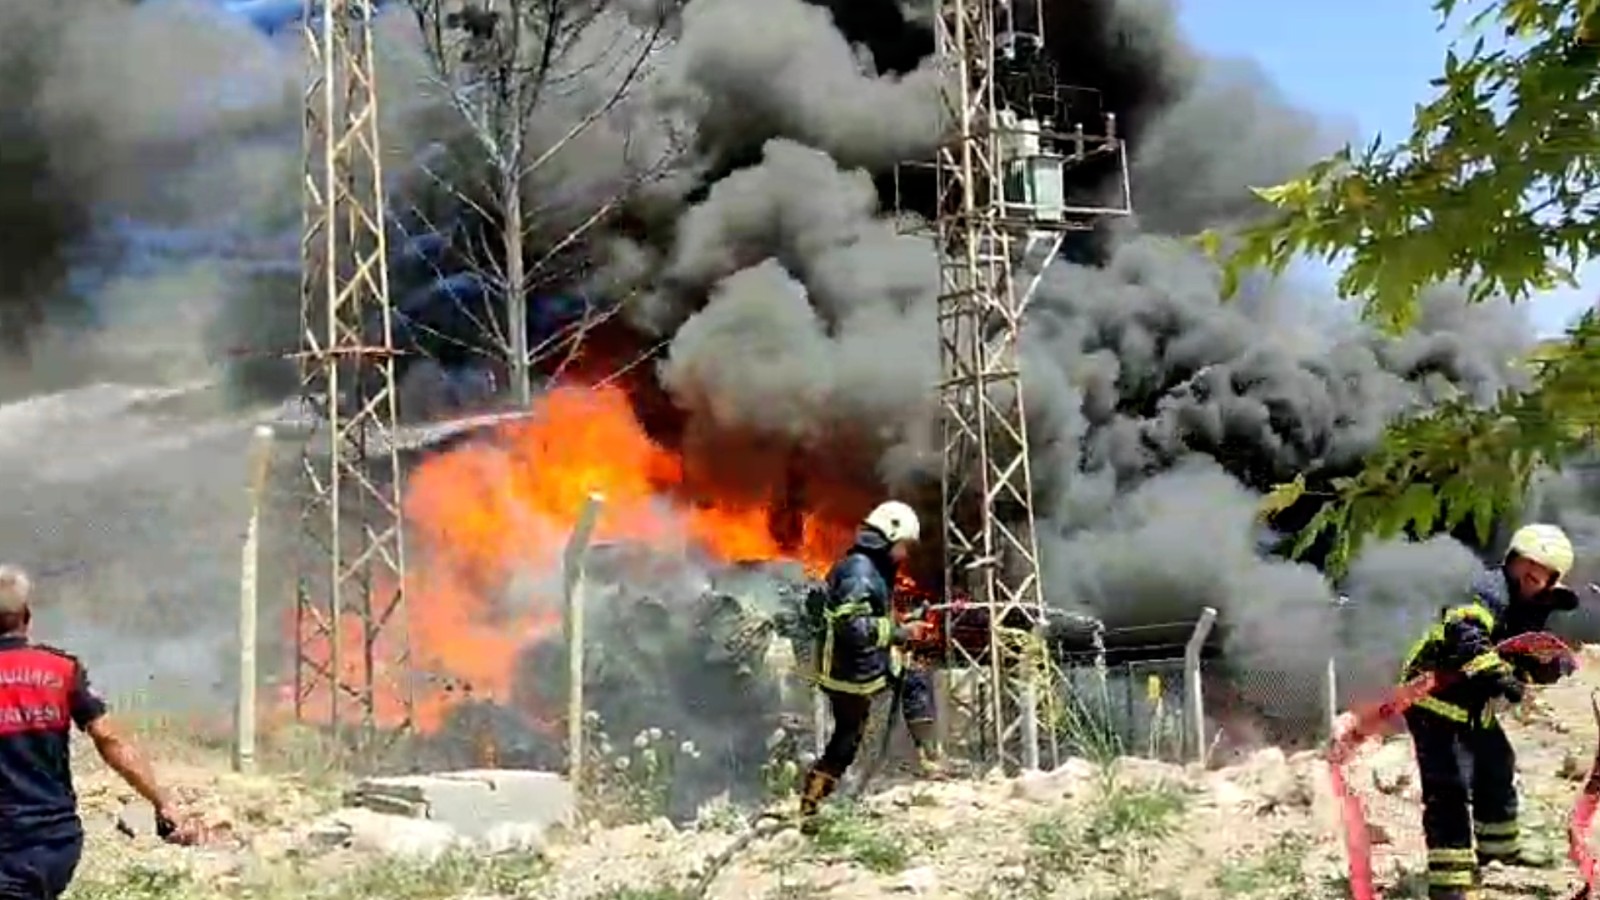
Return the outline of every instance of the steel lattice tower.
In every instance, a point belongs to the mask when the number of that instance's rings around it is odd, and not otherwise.
[[[952,626],[986,626],[990,637],[984,653],[950,641],[950,668],[979,675],[949,697],[970,727],[969,740],[984,761],[1014,770],[1059,760],[1054,728],[1040,729],[1040,706],[1053,708],[1058,686],[1048,679],[1034,640],[1048,619],[1040,576],[1027,427],[1017,351],[1023,313],[1048,263],[1058,255],[1068,231],[1089,229],[1101,216],[1127,214],[1127,207],[1068,207],[1062,185],[1069,167],[1108,153],[1120,168],[1124,202],[1127,198],[1126,155],[1108,115],[1104,137],[1087,137],[1080,126],[1071,134],[1047,133],[1033,110],[1020,113],[1003,99],[997,77],[1001,38],[1015,43],[1019,30],[1008,0],[941,0],[935,26],[936,50],[950,73],[945,103],[955,138],[940,150],[936,161],[937,238],[941,255],[940,328],[944,466],[942,511],[946,585],[970,590],[973,603],[952,613]],[[1036,21],[1026,31],[1039,58],[1043,58],[1043,23]],[[1049,88],[1050,115],[1064,115],[1054,83]]]
[[[297,651],[295,703],[297,718],[324,721],[337,735],[354,725],[366,741],[379,726],[379,697],[400,707],[386,709],[385,727],[409,730],[414,706],[410,686],[401,501],[401,470],[394,439],[396,400],[374,50],[371,0],[307,0],[303,21],[308,68],[304,102],[304,219],[301,297],[301,386],[313,427],[303,458],[305,550],[297,599]],[[381,318],[381,334],[366,326]]]

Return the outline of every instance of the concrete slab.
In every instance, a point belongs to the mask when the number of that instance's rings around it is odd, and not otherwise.
[[[576,795],[560,774],[527,770],[465,770],[453,772],[363,780],[347,797],[347,804],[385,814],[427,819],[451,826],[462,838],[477,841],[488,837],[497,827],[509,824],[534,827],[540,831],[571,821],[576,811]]]
[[[426,862],[435,861],[454,849],[466,846],[462,838],[447,824],[429,820],[383,814],[362,808],[350,808],[336,811],[313,823],[305,837],[305,846],[317,850],[325,850],[341,846],[382,855]]]

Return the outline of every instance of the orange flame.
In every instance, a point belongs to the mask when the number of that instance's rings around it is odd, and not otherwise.
[[[786,551],[771,534],[769,504],[696,494],[687,487],[682,458],[649,439],[624,392],[617,388],[560,387],[539,400],[528,418],[501,427],[490,437],[426,459],[410,476],[404,509],[416,549],[411,562],[407,598],[413,669],[432,676],[416,690],[416,726],[425,732],[440,728],[450,708],[469,691],[473,698],[509,702],[519,652],[530,643],[561,628],[560,559],[566,542],[591,492],[605,498],[593,540],[644,544],[667,551],[694,547],[720,561],[798,559],[811,572],[821,571],[849,541],[852,523],[803,513],[799,546]],[[356,674],[362,634],[346,622],[341,635],[347,677]],[[532,579],[532,600],[510,610],[499,598],[514,579]],[[397,722],[404,706],[398,689],[377,699],[379,721]],[[533,721],[540,719],[538,710],[523,710]]]

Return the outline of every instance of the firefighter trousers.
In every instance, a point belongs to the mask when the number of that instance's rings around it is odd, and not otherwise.
[[[824,691],[830,706],[833,728],[821,757],[814,768],[836,780],[841,777],[855,761],[864,738],[871,713],[874,695]]]
[[[803,820],[812,820],[819,810],[821,803],[836,790],[841,778],[855,761],[871,715],[874,695],[849,693],[825,690],[833,721],[833,728],[822,754],[806,773],[801,785],[800,812]]]
[[[933,672],[925,668],[912,666],[907,668],[903,676],[903,682],[899,688],[901,692],[901,708],[904,721],[909,725],[934,722],[936,718],[935,696]]]
[[[1443,890],[1467,888],[1476,882],[1480,864],[1499,859],[1512,860],[1519,856],[1518,799],[1514,780],[1516,765],[1514,750],[1499,723],[1481,716],[1476,723],[1455,722],[1430,711],[1412,708],[1404,716],[1414,744],[1423,803],[1423,826],[1429,854],[1429,882],[1432,887]]]

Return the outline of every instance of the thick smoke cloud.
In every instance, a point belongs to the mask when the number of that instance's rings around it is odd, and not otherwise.
[[[245,449],[251,425],[287,397],[295,382],[292,366],[277,357],[297,342],[302,39],[295,26],[270,34],[204,0],[43,4],[5,0],[0,5],[0,112],[7,147],[0,164],[0,222],[11,237],[0,250],[0,462],[9,477],[0,486],[0,557],[22,561],[42,574],[41,630],[86,655],[113,694],[144,693],[164,705],[211,701],[234,669],[218,655],[233,627],[244,504]],[[397,219],[440,204],[439,176],[467,172],[458,151],[472,142],[429,75],[409,13],[379,20],[383,127]],[[567,192],[532,209],[559,228],[588,213],[628,167],[651,165],[665,153],[658,140],[623,121],[598,123],[539,173]],[[622,76],[612,55],[645,30],[609,14],[601,17],[565,63],[566,89],[529,133],[536,153],[556,141]],[[295,497],[288,489],[275,494],[268,515],[263,612],[272,623],[288,600]],[[297,448],[285,439],[274,484],[292,486]],[[406,294],[406,273],[396,270],[396,298]]]
[[[1252,296],[1224,303],[1215,270],[1173,236],[1239,221],[1253,210],[1248,187],[1282,181],[1332,145],[1332,134],[1311,116],[1290,106],[1250,67],[1205,61],[1183,43],[1153,4],[1060,4],[1099,10],[1108,43],[1140,35],[1137,53],[1152,54],[1141,105],[1120,111],[1137,126],[1132,150],[1138,227],[1103,236],[1103,265],[1054,264],[1044,275],[1027,327],[1025,364],[1048,594],[1055,604],[1090,609],[1121,625],[1192,620],[1204,605],[1219,607],[1235,664],[1314,679],[1337,646],[1333,589],[1313,568],[1264,556],[1275,540],[1256,520],[1260,493],[1302,471],[1347,472],[1372,448],[1387,421],[1450,395],[1488,400],[1517,377],[1511,361],[1531,340],[1525,321],[1502,305],[1467,308],[1459,291],[1436,290],[1416,334],[1388,341],[1355,327],[1329,328],[1331,299],[1293,284],[1254,284]],[[866,432],[871,453],[907,461],[899,487],[936,476],[926,386],[937,357],[932,329],[858,318],[868,309],[930,310],[935,278],[927,245],[904,237],[907,253],[821,254],[867,222],[886,232],[895,222],[850,163],[905,155],[899,126],[882,129],[877,147],[836,140],[858,113],[852,103],[835,103],[840,131],[811,126],[812,98],[833,85],[837,70],[796,71],[784,63],[811,39],[832,45],[838,37],[799,28],[766,50],[767,69],[790,79],[760,102],[787,103],[787,119],[764,105],[755,123],[788,122],[787,142],[767,143],[761,159],[716,183],[684,216],[642,281],[657,288],[632,308],[638,322],[673,337],[661,374],[663,386],[694,423],[797,441],[805,433]],[[823,335],[839,345],[860,334],[869,346],[893,347],[902,375],[884,372],[842,387]],[[763,41],[738,43],[741,67],[683,63],[688,71],[739,74],[739,79],[699,78],[710,110],[742,100]],[[1364,569],[1352,594],[1378,618],[1427,604],[1418,593],[1385,590],[1381,565]],[[1434,545],[1386,550],[1434,580],[1448,583],[1470,551],[1444,538],[1448,559]],[[744,14],[709,2],[687,24],[683,50],[731,55],[722,40],[703,48],[687,34],[720,16],[732,34]],[[1282,690],[1255,705],[1304,703],[1313,694]],[[840,294],[818,288],[822,276],[853,287]],[[797,3],[769,0],[766,20]],[[860,103],[888,94],[861,89]],[[820,333],[802,302],[828,327]],[[747,140],[771,136],[758,125]]]
[[[1274,713],[1312,697],[1324,660],[1340,651],[1354,658],[1389,654],[1385,630],[1340,632],[1332,627],[1334,590],[1313,568],[1262,556],[1270,543],[1256,517],[1262,492],[1305,471],[1348,471],[1375,445],[1384,423],[1457,390],[1487,400],[1513,378],[1509,362],[1525,337],[1497,306],[1466,310],[1456,293],[1434,293],[1417,333],[1394,342],[1363,333],[1318,332],[1313,318],[1298,315],[1291,285],[1269,285],[1231,305],[1218,299],[1216,274],[1191,248],[1160,237],[1140,236],[1118,244],[1104,267],[1060,265],[1043,280],[1027,336],[1028,394],[1046,582],[1055,602],[1096,611],[1114,627],[1192,621],[1204,605],[1219,608],[1232,666],[1281,674],[1250,701]],[[1390,563],[1359,567],[1348,590],[1361,604],[1352,617],[1384,621],[1423,608],[1460,578],[1455,562],[1472,554],[1456,542],[1440,538],[1455,554],[1442,560],[1436,547],[1386,549]],[[1432,591],[1388,590],[1382,576],[1411,572],[1436,585]]]
[[[871,57],[845,39],[828,9],[795,0],[697,0],[685,9],[682,34],[674,54],[683,86],[693,94],[701,148],[715,154],[737,153],[770,137],[786,137],[827,152],[842,166],[883,167],[922,156],[942,135],[941,76],[931,60],[905,75],[876,77]]]
[[[295,47],[258,34],[245,23],[198,3],[129,4],[107,0],[62,5],[10,0],[0,7],[0,79],[7,146],[0,216],[10,239],[0,261],[9,275],[0,291],[0,398],[42,385],[67,386],[92,380],[94,372],[167,375],[181,360],[190,379],[208,374],[208,358],[246,333],[256,320],[251,311],[270,303],[260,276],[277,269],[289,276],[275,287],[294,285],[282,243],[271,240],[271,224],[293,222],[294,137],[299,67]],[[176,258],[180,275],[158,264]]]
[[[936,261],[927,240],[896,234],[890,222],[877,217],[877,196],[865,172],[842,170],[824,153],[785,140],[769,142],[763,162],[723,180],[681,221],[664,280],[694,297],[711,285],[710,301],[676,328],[661,370],[662,385],[691,417],[710,416],[719,426],[759,430],[812,441],[839,424],[857,422],[893,441],[893,427],[924,406],[938,369],[933,343]],[[656,304],[657,320],[680,313],[669,296],[658,294],[643,302]]]
[[[242,453],[248,430],[217,383],[230,348],[246,344],[284,307],[293,322],[299,60],[296,42],[273,39],[204,4],[95,1],[65,4],[5,0],[0,6],[0,115],[6,147],[0,166],[0,225],[8,236],[0,255],[0,465],[0,554],[41,572],[40,630],[84,654],[112,695],[152,692],[168,705],[210,699],[232,670],[219,655],[230,628],[244,511]]]
[[[1206,66],[1170,106],[1141,133],[1131,170],[1136,208],[1142,228],[1159,233],[1189,233],[1242,221],[1256,209],[1250,188],[1281,183],[1298,174],[1306,162],[1337,147],[1331,132],[1311,114],[1293,109],[1254,64],[1227,60]]]

